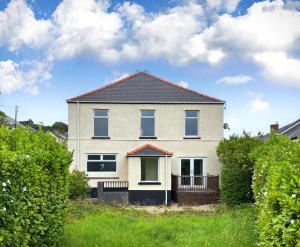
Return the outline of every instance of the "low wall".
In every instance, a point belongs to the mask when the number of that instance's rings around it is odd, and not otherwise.
[[[128,204],[128,191],[124,191],[124,188],[120,188],[123,189],[119,191],[116,189],[112,191],[109,191],[105,190],[104,186],[104,182],[98,182],[97,192],[97,196],[98,200],[109,203],[115,203]]]
[[[218,203],[219,199],[219,192],[217,191],[204,191],[202,192],[175,192],[175,201],[180,205],[199,205],[210,204],[214,204]]]

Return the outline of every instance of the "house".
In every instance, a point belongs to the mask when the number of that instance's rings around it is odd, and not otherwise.
[[[223,138],[223,125],[224,101],[180,86],[145,72],[139,72],[103,87],[67,100],[69,129],[68,136],[68,149],[74,152],[74,160],[70,168],[87,172],[90,185],[93,189],[95,195],[100,186],[101,191],[121,191],[128,193],[128,203],[151,204],[169,203],[171,198],[182,204],[187,203],[204,203],[215,202],[218,198],[220,166],[216,153],[216,147]]]
[[[270,126],[270,132],[273,131],[279,134],[283,134],[287,136],[292,140],[298,140],[300,137],[300,117],[299,119],[280,128],[278,123],[272,124]],[[269,134],[267,134],[263,136],[260,138],[267,141]]]

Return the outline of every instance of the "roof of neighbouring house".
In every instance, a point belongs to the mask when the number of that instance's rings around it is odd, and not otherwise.
[[[67,100],[68,103],[83,102],[112,103],[193,103],[224,104],[224,101],[180,86],[179,85],[157,77],[146,72],[138,72],[100,88],[84,94],[71,98]]]
[[[279,130],[275,132],[277,133],[282,134],[289,136],[292,140],[299,138],[297,137],[300,137],[300,117],[299,119],[278,129]],[[263,141],[264,140],[268,139],[269,134],[262,136]]]
[[[162,149],[150,144],[146,144],[138,148],[127,153],[128,158],[129,157],[133,157],[154,156],[172,156],[173,153],[169,151]]]

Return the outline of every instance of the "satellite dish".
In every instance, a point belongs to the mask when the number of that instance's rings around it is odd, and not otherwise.
[[[229,124],[228,123],[224,123],[223,128],[226,129],[230,130]]]

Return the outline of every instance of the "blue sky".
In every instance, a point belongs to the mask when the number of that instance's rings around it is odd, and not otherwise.
[[[31,119],[51,125],[55,121],[67,121],[67,108],[66,99],[96,88],[139,70],[147,70],[153,74],[206,94],[226,100],[225,120],[231,127],[225,134],[241,133],[244,129],[255,134],[259,131],[268,132],[270,123],[278,122],[283,125],[300,118],[300,24],[300,1],[260,1],[232,0],[182,1],[178,0],[162,1],[143,1],[125,2],[121,1],[71,0],[32,1],[18,0],[11,1],[1,0],[0,6],[0,109],[13,117],[15,104],[19,106],[19,120]]]

